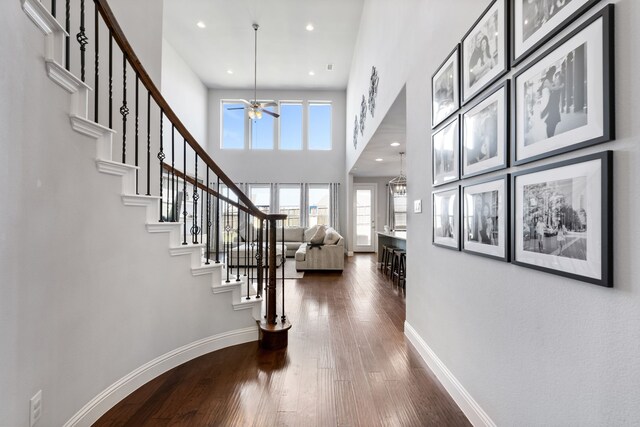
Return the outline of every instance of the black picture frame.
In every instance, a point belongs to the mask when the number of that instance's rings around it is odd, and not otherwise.
[[[438,67],[431,78],[431,126],[433,130],[435,128],[440,124],[447,120],[460,109],[460,54],[460,44],[457,44],[455,48],[448,54],[446,58]],[[449,110],[441,117],[435,117],[437,109],[436,96],[436,78],[451,61],[453,70],[453,108]]]
[[[517,21],[517,16],[518,9],[517,2],[522,2],[526,0],[514,0],[510,10],[510,25],[512,38],[510,44],[510,57],[511,67],[514,67],[532,54],[553,38],[573,22],[598,3],[601,0],[572,0],[572,2],[581,3],[575,7],[570,7],[572,12],[568,15],[561,16],[561,12],[556,12],[558,17],[563,19],[557,22],[551,22],[553,19],[546,21],[543,26],[549,26],[546,32],[539,37],[530,47],[524,48],[518,55],[518,51],[519,42],[517,34],[521,27]],[[569,7],[565,6],[568,10]]]
[[[461,245],[461,237],[460,208],[461,204],[460,195],[460,186],[456,184],[456,186],[444,189],[440,189],[432,192],[431,203],[432,201],[432,245],[452,250],[460,251]],[[453,213],[455,224],[451,229],[451,233],[455,233],[455,237],[442,237],[436,236],[436,209],[438,205],[436,198],[449,193],[455,195],[455,205],[453,211]]]
[[[456,115],[446,122],[435,131],[431,137],[431,148],[432,160],[431,164],[432,176],[432,183],[433,187],[439,186],[452,183],[460,179],[460,115]],[[450,173],[450,177],[442,177],[437,170],[437,166],[438,154],[436,148],[436,138],[441,134],[445,133],[450,127],[455,125],[455,128],[451,132],[450,136],[456,139],[452,142],[453,158],[450,162],[454,168]]]
[[[598,144],[615,139],[614,36],[614,6],[610,4],[592,16],[577,28],[557,42],[513,76],[512,82],[511,139],[513,143],[511,150],[511,165],[519,165]],[[586,120],[586,124],[567,129],[557,126],[563,122],[561,103],[556,113],[544,115],[546,108],[536,112],[537,100],[531,108],[531,102],[527,101],[524,88],[534,80],[539,80],[541,76],[534,73],[545,70],[549,81],[549,75],[556,71],[552,83],[548,83],[550,94],[557,77],[570,60],[573,66],[565,68],[573,70],[574,77],[571,81],[579,81],[578,71],[582,63],[583,75],[583,85],[574,84],[572,91],[580,90],[584,99],[580,101],[576,92],[573,97],[564,96],[566,100],[571,100],[573,107],[565,101],[567,127]],[[532,127],[524,124],[539,119],[536,131],[531,131]],[[530,133],[539,139],[528,143],[526,132]],[[581,39],[586,39],[584,43],[574,49],[570,47]],[[601,58],[597,65],[591,65],[594,55]],[[601,19],[602,34],[595,35]],[[601,105],[588,105],[599,99],[603,100]],[[597,50],[595,41],[602,44],[602,51]],[[542,89],[537,95],[537,89],[530,92],[538,96],[546,90]],[[553,127],[553,136],[549,136],[550,122]],[[567,72],[564,85],[569,90]],[[578,54],[581,45],[587,52]],[[564,95],[561,88],[560,104]],[[591,37],[591,43],[586,43],[587,37]],[[561,86],[563,77],[558,77]],[[552,96],[548,96],[548,107]],[[579,111],[583,117],[577,117]],[[584,57],[590,58],[587,62]]]
[[[470,106],[461,114],[460,127],[460,138],[461,142],[460,153],[461,162],[460,171],[461,178],[464,179],[507,168],[509,163],[510,111],[511,113],[510,104],[511,99],[510,90],[510,80],[507,79],[485,94]],[[502,121],[503,125],[501,130],[498,124],[496,126],[496,156],[498,159],[497,165],[495,160],[490,162],[488,167],[467,171],[469,167],[467,164],[467,147],[468,135],[466,131],[467,118],[475,109],[486,101],[498,94],[502,90],[504,90]],[[499,140],[500,135],[503,140],[501,144]],[[499,118],[500,116],[500,111],[496,111]],[[498,160],[502,156],[502,161]]]
[[[510,25],[509,12],[510,0],[493,0],[465,34],[461,40],[460,57],[460,81],[461,105],[464,106],[470,102],[477,96],[507,73],[510,69],[509,50],[510,38],[509,25]],[[477,35],[478,26],[484,22],[488,14],[496,5],[499,11],[502,7],[502,24],[500,24],[500,14],[498,17],[498,28],[502,30],[502,34],[497,34],[498,43],[502,43],[502,60],[499,59],[497,65],[499,67],[493,75],[484,82],[475,87],[471,84],[468,90],[466,87],[468,67],[465,63],[468,49],[464,49],[468,37]],[[498,46],[498,57],[500,50]]]
[[[511,177],[511,211],[512,215],[511,260],[513,264],[605,287],[613,287],[613,151],[606,151],[513,173]],[[562,225],[569,224],[568,216],[573,223],[564,234],[563,244],[556,242],[555,252],[547,253],[554,249],[552,240],[546,241],[546,237],[553,237],[554,229],[549,227],[549,221],[554,218],[541,218],[540,211],[558,217],[561,212],[565,221]],[[548,198],[540,198],[525,193],[528,189],[518,180],[523,179],[537,192],[541,191],[540,178],[544,178],[545,172],[553,181],[544,181],[545,185],[552,182],[557,194],[550,194]],[[558,210],[559,206],[546,210],[551,204],[566,201],[567,194],[557,197],[565,190],[571,197],[571,211],[565,208]],[[518,207],[519,200],[528,199],[530,207],[526,211],[527,221],[518,218],[525,215],[525,207]],[[568,231],[573,231],[576,239],[573,243],[568,241]],[[576,200],[581,206],[581,212],[573,209]],[[557,223],[555,228],[556,240],[561,224]],[[555,255],[572,248],[572,244],[574,248],[563,256]],[[590,175],[588,167],[598,165],[599,169],[592,170]],[[586,194],[573,195],[574,188]],[[538,203],[541,199],[543,206],[539,210]],[[599,273],[585,274],[591,270]],[[575,177],[567,178],[572,172]],[[522,235],[519,240],[518,229]],[[528,221],[530,227],[524,227]],[[578,186],[577,181],[584,181]],[[566,182],[559,186],[558,182]]]
[[[474,182],[461,186],[461,243],[462,251],[472,254],[505,262],[510,262],[510,237],[511,233],[510,224],[511,217],[510,212],[511,207],[510,200],[510,174]],[[497,201],[496,213],[497,217],[494,224],[493,220],[491,225],[496,227],[498,234],[496,245],[476,242],[485,239],[492,239],[491,236],[480,237],[483,226],[474,220],[475,215],[468,214],[469,203],[468,202],[469,196],[476,196],[480,194],[485,197],[488,192],[496,192],[498,197],[503,197]],[[475,222],[475,227],[471,227],[471,221]],[[483,193],[474,193],[474,189]],[[482,205],[481,212],[486,207]]]

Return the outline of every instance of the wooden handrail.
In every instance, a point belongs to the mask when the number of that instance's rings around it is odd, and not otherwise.
[[[286,215],[278,214],[266,214],[258,209],[252,202],[221,169],[197,142],[162,95],[147,72],[130,44],[106,0],[93,0],[105,23],[111,32],[114,39],[121,49],[142,83],[149,92],[166,117],[180,134],[203,161],[221,180],[225,185],[234,191],[240,201],[245,204],[251,214],[259,218],[270,220],[286,219]]]
[[[189,176],[168,164],[163,162],[163,169],[170,173],[172,173],[179,178],[185,180],[192,185],[196,185],[200,189],[237,208],[243,211],[253,215],[261,219],[270,220],[283,220],[287,218],[287,214],[269,213],[268,214],[258,210],[258,214],[257,214],[249,208],[221,194],[212,188],[206,185],[196,181],[193,177]]]

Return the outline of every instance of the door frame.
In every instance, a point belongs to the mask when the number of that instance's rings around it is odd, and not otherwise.
[[[376,225],[377,217],[377,199],[378,185],[375,183],[353,183],[352,210],[353,214],[352,219],[353,234],[352,238],[353,244],[353,252],[376,252],[377,240],[376,235],[377,223]],[[371,233],[371,245],[367,246],[359,246],[357,243],[357,209],[356,202],[357,190],[367,189],[372,191],[371,213],[372,222]]]

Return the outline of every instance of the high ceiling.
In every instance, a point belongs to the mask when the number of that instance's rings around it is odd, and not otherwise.
[[[253,88],[254,50],[254,32],[251,26],[254,22],[260,25],[258,33],[258,89],[346,89],[364,0],[277,0],[268,2],[263,0],[164,0],[164,34],[167,41],[172,45],[206,85],[211,88]],[[333,64],[333,71],[327,71],[327,64]],[[308,24],[313,24],[313,32],[306,29]],[[199,21],[207,27],[199,28]]]

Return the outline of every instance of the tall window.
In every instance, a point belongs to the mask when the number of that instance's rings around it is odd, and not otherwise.
[[[309,103],[308,116],[308,150],[330,150],[332,147],[332,107],[331,103],[323,102],[316,102],[312,103]]]
[[[308,192],[308,208],[309,212],[308,221],[309,222],[308,226],[321,225],[329,225],[330,211],[329,213],[330,203],[329,185],[310,185]]]
[[[302,126],[303,108],[302,103],[286,102],[282,102],[280,105],[280,116],[279,120],[280,126],[280,149],[285,150],[302,150]]]
[[[300,210],[301,193],[300,186],[295,186],[288,187],[280,186],[279,191],[279,213],[288,215],[285,221],[285,226],[288,227],[300,226],[300,218],[301,208]]]
[[[263,212],[267,213],[271,212],[270,211],[271,190],[269,185],[262,185],[259,184],[255,185],[250,185],[250,193],[249,197],[256,207]]]
[[[406,230],[407,226],[407,199],[406,195],[393,194],[394,202],[394,230]]]
[[[260,150],[265,149],[269,150],[274,148],[274,117],[263,112],[261,120],[251,120],[251,148]],[[264,109],[275,113],[274,107],[268,107]]]
[[[221,105],[222,109],[222,121],[221,126],[222,132],[221,145],[223,149],[244,149],[245,133],[245,113],[244,105],[241,103],[230,101],[223,101]]]

